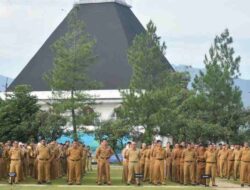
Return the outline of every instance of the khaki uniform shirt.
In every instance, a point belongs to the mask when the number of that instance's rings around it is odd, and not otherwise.
[[[248,162],[250,162],[250,148],[243,148],[241,152],[241,156],[239,157],[241,157],[241,161]]]
[[[185,162],[191,162],[195,161],[196,157],[196,154],[194,150],[190,149],[191,150],[185,149],[182,153],[182,158],[183,158]]]
[[[215,150],[207,150],[204,155],[205,159],[207,163],[216,163],[217,159],[217,154]]]
[[[125,157],[127,158],[129,162],[138,162],[140,159],[140,151],[138,150],[129,149],[126,153]]]
[[[42,145],[39,145],[37,148],[36,154],[37,152],[37,158],[39,159],[46,160],[50,159],[52,155],[51,152],[50,148],[46,146]]]
[[[16,148],[12,147],[9,152],[9,156],[11,160],[21,160],[22,156],[22,150],[20,148]]]
[[[74,148],[72,147],[68,149],[66,153],[66,156],[67,154],[69,160],[76,161],[80,160],[81,159],[83,155],[82,153],[82,149],[80,147]]]

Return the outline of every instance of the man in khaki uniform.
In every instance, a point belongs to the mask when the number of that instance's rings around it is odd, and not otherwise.
[[[246,182],[250,188],[250,149],[248,143],[244,143],[244,149],[243,147],[240,155],[241,160],[240,175],[240,181],[242,188]],[[246,180],[248,181],[245,181]]]
[[[52,159],[53,159],[52,154],[49,148],[46,144],[46,142],[45,140],[41,140],[40,144],[37,147],[36,153],[38,162],[37,164],[38,174],[38,184],[43,184],[41,183],[45,181],[47,184],[51,184],[50,173],[50,163]]]
[[[166,146],[166,159],[165,164],[166,162],[165,169],[166,169],[165,174],[165,179],[167,180],[171,180],[171,170],[172,166],[171,168],[172,162],[171,158],[172,156],[172,151],[171,153],[170,143],[168,142]]]
[[[166,153],[165,149],[162,148],[162,143],[159,139],[157,142],[157,144],[155,150],[153,153],[154,158],[155,156],[154,171],[154,184],[157,185],[159,183],[163,185],[165,185],[166,184],[164,180],[164,161],[166,158]]]
[[[196,157],[195,151],[192,148],[190,142],[189,144],[188,142],[187,147],[184,151],[183,150],[182,157],[184,161],[184,185],[187,185],[189,180],[190,182],[191,180],[191,184],[194,185],[195,185],[195,181],[194,172],[195,168],[194,168]]]
[[[145,163],[145,159],[146,155],[147,146],[144,142],[142,145],[142,147],[140,151],[141,154],[140,159],[140,163],[139,161],[140,165],[140,173],[143,174],[144,174]]]
[[[179,147],[179,157],[180,155],[179,162],[179,182],[180,184],[184,184],[184,157],[183,159],[182,154],[185,148],[185,143],[181,143]]]
[[[150,174],[149,181],[151,183],[155,182],[154,181],[154,172],[153,174],[154,170],[155,157],[153,156],[154,154],[153,153],[156,147],[156,142],[154,142],[151,146],[150,151],[149,155],[150,153],[150,169],[149,176]]]
[[[205,175],[205,171],[206,163],[204,155],[206,150],[205,151],[205,147],[202,145],[200,145],[198,150],[197,153],[196,157],[197,161],[197,169],[196,182],[198,185],[201,184],[205,185],[206,183],[204,182],[206,181],[201,178],[204,173]]]
[[[21,167],[22,152],[20,148],[18,146],[18,142],[16,141],[14,141],[13,146],[10,150],[9,152],[10,162],[10,172],[14,172],[16,173],[15,182],[16,183],[18,183],[20,181]]]
[[[234,180],[237,180],[240,175],[239,176],[240,172],[240,156],[241,150],[240,152],[240,147],[239,145],[235,145],[233,153],[234,163]]]
[[[228,151],[225,144],[224,144],[222,148],[223,149],[219,151],[218,156],[220,164],[219,165],[220,169],[219,167],[220,171],[220,177],[222,178],[226,177],[227,171],[227,163]]]
[[[30,146],[29,144],[27,148],[28,162],[29,168],[29,172],[28,172],[31,177],[34,178],[35,178],[35,170],[34,165],[36,156],[35,154],[34,143],[30,143]]]
[[[110,172],[110,166],[109,159],[114,153],[114,151],[108,145],[107,141],[105,140],[103,140],[100,147],[97,149],[96,153],[96,157],[98,164],[98,185],[101,185],[104,176],[103,175],[105,174],[107,180],[107,184],[110,185],[111,185]]]
[[[127,183],[128,173],[128,161],[125,157],[126,153],[130,148],[131,142],[128,142],[126,146],[122,151],[123,163],[123,174],[122,178],[123,182]]]
[[[233,176],[234,163],[234,159],[233,152],[234,151],[233,146],[232,148],[228,150],[227,165],[227,179],[229,180],[231,176]]]
[[[218,186],[215,183],[216,172],[216,168],[217,154],[215,148],[214,149],[213,145],[209,145],[208,150],[205,152],[204,157],[206,161],[206,175],[211,175],[212,185],[213,186]],[[210,180],[211,179],[206,179],[206,186],[209,186]]]
[[[71,147],[67,150],[66,154],[68,162],[68,184],[71,185],[72,185],[75,180],[76,182],[76,184],[79,185],[81,184],[81,163],[82,155],[82,150],[79,146],[78,142],[76,141],[74,141]]]
[[[86,173],[86,165],[87,161],[88,151],[84,143],[82,146],[82,175],[85,175]]]
[[[151,145],[148,145],[148,146],[145,152],[145,160],[144,173],[144,177],[143,181],[149,181],[150,175],[150,157],[151,149]]]
[[[180,178],[179,180],[180,174],[179,176],[180,168],[180,154],[179,156],[180,151],[179,144],[175,144],[175,145],[172,155],[172,180],[175,182],[179,182]]]
[[[132,181],[133,177],[135,174],[139,174],[140,170],[140,163],[139,165],[140,157],[140,150],[137,150],[136,147],[136,143],[134,142],[131,143],[131,148],[127,151],[125,156],[129,163],[128,166],[128,178],[127,185],[130,185]],[[140,185],[140,182],[138,178],[136,178],[136,184],[139,185]]]

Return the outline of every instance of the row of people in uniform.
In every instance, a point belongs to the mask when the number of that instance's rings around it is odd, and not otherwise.
[[[201,175],[211,175],[212,186],[216,186],[215,181],[216,175],[229,178],[232,176],[235,180],[240,176],[240,182],[243,187],[245,183],[250,185],[250,151],[247,143],[242,147],[236,145],[229,149],[227,145],[219,146],[212,144],[206,148],[202,145],[196,145],[188,143],[175,144],[173,150],[170,146],[170,142],[164,149],[160,140],[150,145],[142,144],[142,149],[137,149],[136,142],[128,143],[126,147],[122,152],[123,158],[123,174],[122,178],[129,186],[132,182],[140,185],[141,181],[148,181],[154,184],[166,184],[166,180],[171,180],[186,185],[189,183],[194,184],[204,184],[208,186],[211,179],[203,180]],[[66,175],[69,186],[74,183],[81,184],[81,179],[86,171],[86,167],[91,170],[91,153],[89,149],[75,141],[70,145],[68,142],[64,145],[53,142],[47,145],[44,139],[39,143],[26,146],[15,141],[12,147],[10,141],[0,147],[0,177],[6,177],[9,172],[14,172],[18,175],[15,179],[17,183],[29,175],[37,179],[39,184],[45,182],[50,184],[51,180]],[[109,158],[115,153],[105,140],[104,140],[96,151],[97,171],[97,182],[100,186],[103,182],[111,186],[110,167]]]
[[[143,177],[142,181],[151,183],[156,185],[159,184],[166,184],[166,181],[172,181],[186,185],[188,184],[197,185],[201,184],[209,186],[211,181],[213,186],[217,186],[215,182],[216,176],[225,177],[229,179],[231,176],[235,180],[240,179],[241,186],[247,185],[250,186],[250,150],[247,142],[242,147],[238,145],[232,145],[229,149],[228,145],[221,145],[217,146],[212,144],[207,147],[200,145],[196,145],[188,143],[175,144],[172,149],[169,142],[164,149],[160,140],[150,145],[142,144],[141,149],[136,149],[136,142],[129,142],[122,152],[123,160],[123,181],[129,185],[133,182],[139,185],[140,183],[139,178],[133,178],[139,174]],[[204,179],[206,175],[208,178]]]
[[[32,143],[28,144],[22,144],[15,141],[11,144],[10,140],[4,144],[0,143],[0,179],[8,177],[9,172],[16,172],[15,183],[17,183],[26,179],[27,176],[30,176],[38,180],[38,184],[47,183],[51,183],[51,180],[56,179],[65,175],[70,176],[70,163],[69,159],[74,156],[70,151],[74,145],[67,142],[64,144],[59,144],[54,141],[48,144],[46,144],[45,140],[43,140],[37,144]],[[85,147],[85,145],[77,143],[77,147],[79,147],[81,153],[79,157],[80,169],[81,173],[79,174],[82,176],[88,171],[92,170],[92,157],[90,147]]]

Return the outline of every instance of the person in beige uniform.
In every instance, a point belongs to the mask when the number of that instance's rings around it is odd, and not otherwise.
[[[216,166],[217,156],[216,149],[212,146],[214,145],[209,145],[208,150],[205,152],[204,157],[206,161],[206,175],[211,175],[212,185],[213,186],[218,186],[215,184],[216,170]],[[206,186],[209,186],[210,180],[211,179],[206,179]]]
[[[166,146],[166,153],[165,168],[165,179],[167,180],[171,180],[171,172],[172,170],[171,171],[172,166],[171,168],[172,162],[172,157],[171,159],[172,155],[171,149],[170,147],[170,143],[168,142]]]
[[[45,181],[47,184],[51,184],[50,171],[50,163],[52,159],[53,159],[52,154],[49,148],[46,144],[46,142],[45,140],[41,140],[40,144],[37,147],[36,153],[38,162],[37,164],[38,174],[38,184],[43,184],[41,183]]]
[[[189,180],[192,183],[190,184],[195,185],[195,177],[194,173],[195,169],[194,164],[195,166],[196,155],[195,151],[192,148],[190,143],[187,143],[187,147],[182,153],[182,157],[184,161],[184,185],[187,185]]]
[[[140,151],[141,155],[140,158],[140,173],[143,174],[144,174],[145,162],[145,155],[146,157],[145,153],[146,155],[147,145],[144,143],[143,142],[142,147]]]
[[[18,183],[20,181],[21,167],[22,151],[18,146],[18,142],[16,141],[13,142],[13,147],[11,148],[9,152],[10,162],[10,173],[13,172],[17,173],[16,174],[15,181],[15,183]]]
[[[86,167],[87,161],[88,151],[84,143],[82,146],[82,175],[84,176],[86,173]]]
[[[233,176],[234,163],[235,159],[234,161],[233,150],[234,152],[233,146],[228,150],[227,165],[227,179],[230,180],[230,177]]]
[[[110,166],[109,159],[114,153],[114,152],[110,146],[109,148],[107,141],[105,140],[103,140],[100,147],[97,149],[96,153],[96,157],[98,164],[98,185],[101,185],[104,175],[103,177],[104,173],[107,180],[107,184],[110,185],[111,185],[110,170]]]
[[[81,160],[83,155],[82,150],[79,146],[78,142],[76,141],[74,141],[71,147],[67,150],[66,154],[68,162],[68,184],[71,185],[74,183],[74,180],[78,186],[79,185],[81,184]]]
[[[228,151],[225,144],[222,146],[222,150],[219,151],[218,156],[220,164],[219,163],[220,176],[221,178],[225,178],[227,175],[227,163]]]
[[[131,142],[128,142],[126,146],[122,151],[123,163],[123,174],[122,179],[124,183],[127,183],[128,175],[128,161],[125,157],[126,153],[130,148]]]
[[[239,176],[240,172],[240,156],[241,150],[240,152],[240,147],[239,145],[235,145],[233,153],[234,163],[234,170],[233,168],[234,172],[234,180],[237,180],[240,175]]]
[[[143,181],[146,182],[144,181],[149,181],[150,173],[150,159],[151,145],[148,145],[148,146],[145,152],[145,160],[144,173],[144,177]]]
[[[140,157],[140,150],[137,150],[136,147],[136,143],[134,142],[131,143],[131,147],[126,153],[125,158],[128,159],[129,164],[128,165],[128,178],[127,185],[130,185],[132,181],[133,177],[135,174],[139,174],[140,170],[140,163],[139,165]],[[140,185],[140,182],[138,178],[136,178],[136,184],[139,185]]]
[[[206,163],[204,155],[206,150],[204,146],[201,144],[200,143],[199,148],[196,155],[197,165],[196,181],[196,182],[198,185],[201,184],[205,185],[206,183],[204,179],[202,179],[202,175],[206,173],[205,172]]]
[[[241,160],[240,175],[240,182],[242,187],[244,187],[244,184],[247,183],[250,188],[250,149],[248,143],[244,143],[244,149],[243,147],[240,155]]]
[[[153,155],[155,158],[154,168],[153,172],[154,176],[154,185],[157,185],[159,183],[163,185],[165,185],[166,184],[164,178],[164,161],[166,158],[166,153],[165,149],[162,148],[162,142],[161,140],[157,140],[157,144],[155,149],[153,153]]]

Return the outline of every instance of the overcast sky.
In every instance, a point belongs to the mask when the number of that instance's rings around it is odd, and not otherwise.
[[[126,0],[133,6],[132,10],[144,26],[151,18],[158,27],[158,33],[167,44],[167,57],[172,64],[181,65],[179,64],[190,65],[194,67],[203,68],[203,60],[216,34],[220,34],[227,27],[234,39],[234,46],[237,55],[242,56],[241,68],[242,78],[250,79],[250,0]],[[71,9],[75,0],[0,0],[0,74],[14,78],[16,77],[49,36]]]

